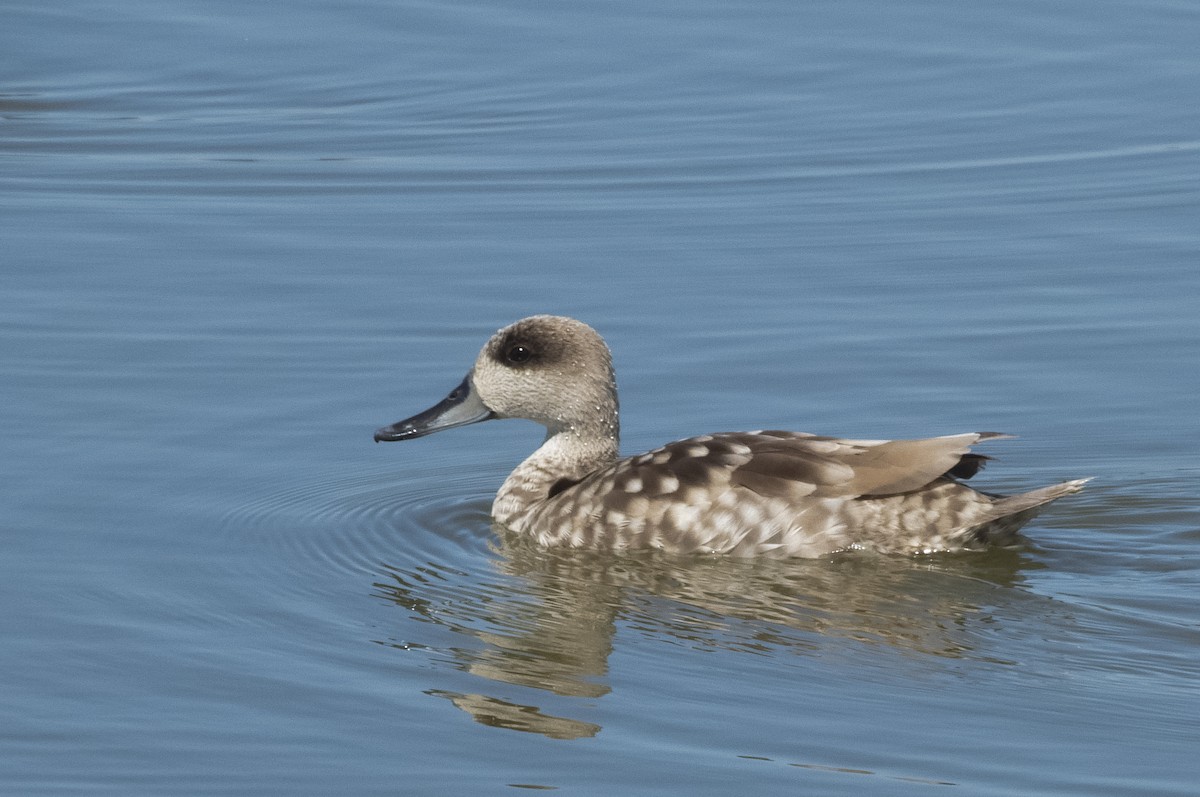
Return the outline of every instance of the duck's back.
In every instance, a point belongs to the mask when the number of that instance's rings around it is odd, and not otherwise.
[[[640,455],[615,462],[576,481],[561,479],[504,520],[509,527],[544,544],[603,549],[657,549],[674,553],[709,552],[742,555],[818,556],[839,550],[862,548],[890,552],[953,550],[984,543],[1003,542],[1043,504],[1079,487],[1072,483],[1013,498],[990,497],[959,482],[977,471],[984,458],[968,450],[976,442],[1004,435],[975,433],[926,439],[889,441],[845,440],[791,432],[765,431],[715,434],[678,441]]]

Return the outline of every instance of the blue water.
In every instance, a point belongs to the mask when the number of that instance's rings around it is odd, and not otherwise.
[[[1193,795],[1200,776],[1200,454],[1200,6],[1190,2],[938,3],[385,3],[79,2],[0,7],[0,783],[0,794],[499,794],[536,788],[571,794],[748,794]],[[503,539],[488,522],[491,494],[542,435],[528,422],[493,423],[389,447],[371,444],[372,430],[431,405],[458,382],[491,331],[532,311],[575,315],[601,330],[615,352],[627,453],[700,432],[773,427],[858,437],[903,437],[998,429],[1020,437],[994,446],[981,486],[1007,492],[1090,475],[1095,481],[1037,518],[1020,548],[967,556],[755,562],[535,551]]]

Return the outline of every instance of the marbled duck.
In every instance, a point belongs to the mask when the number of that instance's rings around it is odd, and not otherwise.
[[[500,524],[545,545],[614,550],[657,549],[669,552],[814,557],[845,550],[865,549],[891,553],[929,553],[1011,543],[1017,530],[1048,502],[1080,490],[1086,479],[1070,481],[1007,497],[980,492],[961,483],[978,471],[986,457],[969,451],[973,444],[1007,435],[980,432],[913,440],[848,440],[787,431],[717,433],[681,440],[633,457],[618,459],[618,399],[610,351],[591,327],[571,318],[541,315],[524,319],[498,331],[485,345],[464,381],[435,407],[375,432],[375,441],[405,440],[493,418],[525,418],[547,427],[543,444],[508,476],[493,502],[492,515]]]

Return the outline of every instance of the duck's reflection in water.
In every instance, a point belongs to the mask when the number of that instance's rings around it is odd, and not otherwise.
[[[541,548],[499,532],[490,569],[471,572],[432,564],[386,568],[376,594],[400,605],[420,619],[454,631],[463,643],[440,648],[458,668],[492,682],[540,690],[547,697],[599,699],[611,691],[606,671],[618,629],[673,641],[692,648],[738,650],[754,654],[808,653],[836,644],[887,646],[917,655],[990,658],[978,648],[976,626],[988,624],[989,609],[1022,580],[1022,569],[1037,566],[1027,555],[1012,550],[913,558],[850,554],[815,560],[752,560],[717,557],[668,557],[649,553],[619,555]],[[599,724],[549,714],[540,708],[492,695],[430,689],[427,693],[447,698],[481,723],[559,738],[588,737],[600,732]]]

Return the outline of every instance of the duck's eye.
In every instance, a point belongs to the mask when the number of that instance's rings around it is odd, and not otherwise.
[[[522,364],[527,362],[533,357],[533,353],[528,347],[518,344],[510,347],[506,352],[505,357],[507,362],[511,364]]]

